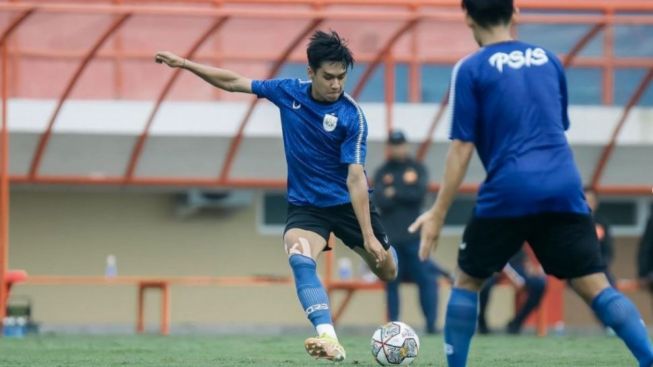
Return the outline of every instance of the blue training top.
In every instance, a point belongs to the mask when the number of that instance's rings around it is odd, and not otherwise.
[[[479,190],[475,214],[481,217],[512,217],[547,212],[590,213],[583,196],[582,183],[564,132],[569,126],[566,78],[561,64],[555,55],[539,47],[518,41],[509,41],[489,45],[459,61],[453,70],[451,88],[451,139],[474,143],[487,175]]]
[[[311,82],[297,79],[277,79],[273,80],[253,80],[251,87],[256,96],[266,98],[279,107],[281,119],[285,153],[288,170],[288,202],[294,205],[305,206],[327,207],[351,202],[346,182],[349,164],[364,164],[366,156],[367,124],[363,112],[354,100],[345,93],[336,101],[331,103],[315,101],[311,96]]]

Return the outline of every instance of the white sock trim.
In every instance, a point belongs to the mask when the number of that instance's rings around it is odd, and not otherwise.
[[[316,329],[318,336],[323,334],[327,334],[329,336],[333,338],[338,339],[334,328],[333,325],[329,324],[320,324],[316,326]]]

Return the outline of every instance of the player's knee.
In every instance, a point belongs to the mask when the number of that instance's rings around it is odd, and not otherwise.
[[[286,234],[284,237],[284,245],[285,251],[288,256],[296,255],[300,255],[312,258],[312,253],[309,241],[305,238],[297,236]]]
[[[477,292],[481,290],[485,281],[485,279],[476,278],[471,276],[467,274],[463,271],[459,269],[456,276],[454,285],[455,287]]]
[[[391,282],[395,280],[396,278],[396,273],[384,272],[380,273],[382,274],[377,274],[377,275],[381,281],[386,282]]]
[[[589,275],[571,279],[571,284],[574,289],[587,303],[591,303],[594,298],[602,291],[606,288],[610,287],[606,277],[603,273],[597,273]]]
[[[386,282],[389,282],[394,281],[397,277],[398,273],[398,269],[396,265],[396,264],[393,263],[385,267],[378,272],[377,271],[377,275],[382,281]]]

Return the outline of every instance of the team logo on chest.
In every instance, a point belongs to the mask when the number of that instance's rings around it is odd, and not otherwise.
[[[333,114],[325,114],[323,120],[323,128],[328,132],[334,131],[337,125],[338,119],[334,114]]]

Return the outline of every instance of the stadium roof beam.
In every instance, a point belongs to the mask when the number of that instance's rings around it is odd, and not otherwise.
[[[632,109],[639,101],[653,80],[653,67],[651,67],[638,86],[626,105],[621,117],[615,127],[612,134],[609,142],[603,149],[591,180],[591,187],[597,188],[604,172],[606,166],[615,148],[617,139]]]
[[[568,54],[564,56],[563,61],[563,65],[565,68],[570,66],[573,61],[577,59],[577,56],[588,43],[607,25],[604,23],[598,23],[587,32],[576,44]]]
[[[417,159],[421,161],[424,159],[432,142],[434,132],[445,113],[449,102],[450,87],[447,87],[439,106],[439,108],[429,128],[426,136],[424,140],[421,144],[416,155]],[[606,26],[606,22],[595,24],[572,48],[570,52],[563,57],[563,65],[566,67],[570,65],[593,38]],[[609,45],[611,48],[612,44]]]
[[[388,62],[392,62],[391,53],[392,49],[398,40],[407,32],[413,29],[419,22],[421,18],[417,13],[417,8],[414,8],[415,14],[413,18],[408,21],[393,34],[383,46],[371,62],[367,66],[352,93],[352,97],[357,100],[362,92],[370,77],[384,58],[386,58],[386,72],[385,81],[386,85],[385,92],[386,122],[386,128],[388,135],[393,125],[392,118],[392,111],[394,103],[394,82],[395,78],[393,72],[390,72]]]
[[[204,7],[190,6],[149,6],[123,5],[119,6],[104,4],[49,4],[21,2],[22,3],[0,3],[0,11],[23,11],[33,8],[40,13],[84,14],[124,14],[139,15],[213,17],[230,16],[246,19],[310,19],[321,18],[337,20],[344,20],[397,21],[406,20],[414,16],[408,11],[379,11],[368,9],[358,11],[350,10],[345,11],[320,9],[314,10],[305,10],[283,9],[279,10],[263,9],[248,9],[220,8],[208,9]],[[533,9],[538,10],[544,9],[601,11],[605,14],[573,14],[569,15],[561,14],[521,14],[519,17],[532,23],[573,24],[592,24],[606,20],[608,13],[612,13],[610,20],[617,24],[649,24],[653,22],[650,17],[638,15],[619,15],[614,13],[620,11],[653,11],[653,3],[622,0],[618,2],[606,2],[581,3],[570,1],[522,1],[519,7],[523,10]],[[420,16],[430,20],[449,21],[460,21],[463,15],[458,12],[444,11],[440,8],[422,12]],[[401,2],[392,4],[406,6],[412,3]],[[382,5],[375,1],[373,5]],[[333,0],[328,2],[333,5]]]
[[[36,177],[44,153],[52,133],[52,129],[56,121],[58,115],[64,103],[69,96],[85,69],[99,49],[103,46],[107,39],[124,24],[131,14],[123,14],[114,21],[102,34],[88,52],[69,81],[63,93],[59,99],[55,109],[48,123],[46,130],[41,136],[34,156],[30,167],[29,176],[33,178]]]
[[[421,20],[421,16],[414,16],[395,32],[388,40],[376,55],[372,61],[368,64],[352,93],[352,97],[355,99],[359,98],[365,85],[382,60],[391,50],[394,45],[400,38],[404,34],[411,29]]]
[[[423,142],[419,146],[416,156],[417,160],[423,161],[432,143],[434,133],[437,126],[446,112],[449,101],[449,92],[450,86],[448,86],[440,102],[438,110],[433,119],[425,137]]]
[[[124,177],[94,177],[74,175],[44,175],[31,179],[25,175],[11,175],[10,179],[12,183],[27,184],[62,185],[124,186]],[[129,182],[129,186],[168,187],[193,187],[216,188],[216,180],[204,178],[142,177],[135,177]],[[246,189],[250,188],[275,189],[282,190],[286,188],[286,181],[279,179],[235,178],[230,178],[223,182],[219,182],[219,186]],[[651,191],[651,186],[633,185],[619,185],[612,184],[605,186],[597,186],[596,190],[601,193],[613,195],[649,195]],[[469,194],[475,194],[479,186],[475,184],[463,184],[458,192]],[[439,190],[441,184],[433,183],[428,186],[430,191],[434,192]]]
[[[642,6],[651,5],[649,0],[597,0],[589,2],[579,2],[564,0],[520,0],[519,4],[520,8],[549,9],[553,7],[565,10],[574,9],[603,9],[626,10],[641,9]],[[460,0],[351,0],[329,0],[327,4],[340,5],[368,5],[397,6],[431,6],[460,8]],[[296,5],[312,5],[325,4],[325,0],[218,0],[221,4],[245,4]],[[198,4],[214,4],[216,0],[185,0],[186,2]],[[149,0],[152,2],[163,2],[178,3],[178,0]],[[147,0],[121,0],[125,3],[136,2],[140,3],[147,2]],[[92,3],[94,0],[85,0]],[[95,0],[98,2],[103,0]]]
[[[227,181],[235,158],[236,153],[241,143],[244,131],[247,124],[257,104],[259,99],[255,97],[250,103],[235,135],[231,141],[227,152],[227,156],[224,162],[218,178],[219,182],[223,183]],[[324,21],[324,18],[319,17],[314,19],[292,40],[275,62],[266,79],[270,79],[275,76],[293,51],[299,44],[305,38]]]
[[[214,187],[218,184],[223,187],[252,188],[261,188],[284,189],[287,181],[278,179],[238,178],[232,178],[220,183],[215,178],[149,177],[134,177],[127,183],[131,186],[182,186],[203,187],[207,188]],[[106,186],[123,186],[125,183],[124,176],[113,176],[97,177],[77,175],[41,175],[33,179],[26,175],[16,175],[10,177],[11,181],[15,183],[56,185],[83,185]]]
[[[126,184],[132,180],[142,153],[143,148],[152,126],[154,120],[161,107],[163,101],[167,96],[183,71],[181,68],[176,68],[161,91],[147,120],[143,131],[140,135],[134,147],[127,166],[124,179]],[[198,50],[208,39],[212,35],[219,31],[229,18],[223,17],[216,21],[198,38],[184,55],[185,59],[193,58]]]
[[[66,60],[82,58],[86,52],[76,50],[70,51],[61,51],[20,47],[8,50],[10,56],[15,57],[38,58],[57,58]],[[257,54],[249,53],[223,53],[205,52],[195,56],[199,59],[210,60],[220,60],[226,62],[241,62],[262,61],[276,58],[276,54],[266,52]],[[152,58],[151,52],[142,50],[131,50],[119,52],[104,49],[96,54],[95,59],[112,59],[120,57],[126,60],[148,60]],[[611,60],[616,68],[648,68],[651,64],[651,59],[644,57],[628,57],[620,56]],[[421,63],[449,65],[454,64],[465,55],[461,54],[449,54],[445,55],[431,56],[425,55],[417,57],[416,62]],[[581,67],[601,67],[607,62],[607,58],[603,56],[579,56],[574,59],[574,65]],[[356,58],[357,63],[372,62],[377,54],[365,53],[357,53]],[[412,56],[402,55],[393,55],[393,61],[401,63],[409,63],[413,60]],[[298,62],[305,63],[305,56],[292,55],[286,61],[291,62]],[[562,59],[566,58],[565,54],[559,54]]]
[[[0,36],[0,47],[2,59],[2,65],[1,74],[2,122],[0,132],[0,143],[1,147],[0,154],[0,258],[0,337],[3,333],[2,332],[3,321],[5,317],[8,294],[8,290],[5,285],[8,271],[9,226],[9,183],[10,179],[9,166],[9,141],[7,104],[8,94],[8,63],[7,40],[20,25],[34,13],[34,9],[29,8],[13,19]]]

